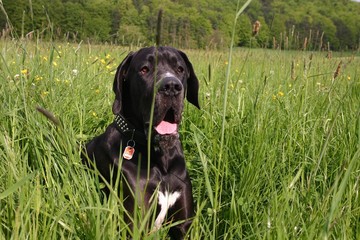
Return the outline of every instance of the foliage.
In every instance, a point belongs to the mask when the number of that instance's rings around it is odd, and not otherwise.
[[[188,48],[214,48],[228,47],[230,43],[233,21],[238,4],[244,2],[236,0],[220,0],[216,1],[204,0],[194,1],[148,0],[92,0],[88,1],[78,0],[39,0],[35,1],[19,0],[2,0],[3,6],[13,27],[13,37],[35,36],[47,39],[73,41],[78,42],[85,40],[95,43],[100,42],[113,42],[125,45],[152,45],[155,40],[158,10],[163,9],[162,34],[162,44]],[[258,0],[252,2],[246,12],[238,21],[239,29],[236,38],[238,46],[253,47],[270,47],[286,49],[303,49],[305,44],[308,50],[328,49],[328,45],[332,50],[353,50],[359,48],[360,30],[360,14],[353,14],[360,11],[360,4],[349,1],[325,0],[306,1],[289,0]],[[260,34],[252,36],[252,25],[257,19],[261,22]],[[3,11],[0,15],[0,28],[6,29],[9,23]],[[3,37],[11,35],[5,31]]]

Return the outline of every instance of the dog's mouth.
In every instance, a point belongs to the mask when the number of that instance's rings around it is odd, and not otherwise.
[[[162,135],[171,134],[176,134],[178,130],[178,124],[176,120],[175,113],[175,112],[173,108],[169,108],[171,109],[168,109],[163,119],[156,125],[155,126],[155,130],[158,134]]]

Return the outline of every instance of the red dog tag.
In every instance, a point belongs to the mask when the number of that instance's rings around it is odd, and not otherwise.
[[[123,158],[129,160],[131,160],[134,154],[135,150],[133,147],[129,146],[127,146],[124,151],[123,154]]]
[[[123,156],[124,159],[131,160],[135,152],[135,141],[131,140],[127,142],[127,147],[124,149]]]

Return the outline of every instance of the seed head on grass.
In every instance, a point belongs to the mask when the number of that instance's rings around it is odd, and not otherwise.
[[[291,65],[291,79],[294,80],[295,80],[295,62],[296,61],[292,60]]]
[[[338,65],[336,70],[333,75],[333,80],[335,80],[339,75],[341,70],[342,62],[341,60]]]
[[[308,68],[310,71],[312,62],[313,57],[313,53],[311,53],[309,57],[309,61]]]
[[[56,118],[54,114],[48,110],[39,106],[35,108],[41,113],[48,119],[57,126],[61,125],[60,124],[60,122],[58,118]]]

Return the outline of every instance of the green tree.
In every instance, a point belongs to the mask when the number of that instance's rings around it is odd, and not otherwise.
[[[252,24],[250,19],[247,15],[243,15],[239,17],[237,30],[238,32],[237,37],[238,35],[238,41],[237,39],[238,45],[238,46],[245,47],[249,47],[251,46],[252,32]]]
[[[112,41],[124,44],[153,44],[155,41],[158,10],[163,9],[162,34],[162,44],[187,48],[228,47],[231,39],[234,19],[239,0],[180,0],[39,0],[35,1],[21,0],[3,0],[2,2],[12,24],[15,36],[25,36],[29,33],[37,34],[44,39],[54,38],[78,41],[85,39],[97,42]],[[358,48],[360,35],[360,13],[360,4],[346,0],[260,0],[253,1],[239,19],[235,42],[240,46],[253,47],[279,47],[287,49],[303,49],[306,42],[306,50],[321,49],[329,43],[333,50],[350,49]],[[257,19],[261,22],[261,29],[258,35],[252,36],[252,25]],[[0,13],[0,28],[5,29],[8,23],[5,15]]]

